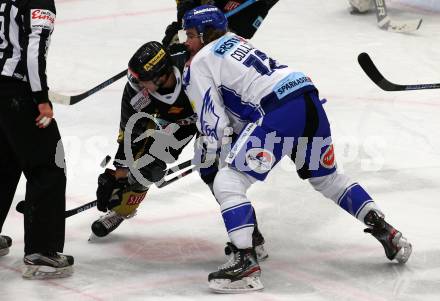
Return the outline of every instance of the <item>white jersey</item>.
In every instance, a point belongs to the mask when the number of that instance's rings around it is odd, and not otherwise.
[[[211,137],[220,142],[226,127],[232,127],[235,133],[239,133],[248,122],[255,122],[265,114],[265,107],[280,100],[291,93],[302,93],[306,90],[315,89],[310,79],[301,72],[296,72],[284,65],[279,64],[254,47],[246,40],[232,33],[227,34],[203,47],[193,58],[190,65],[184,71],[184,82],[185,90],[198,116],[197,127],[202,134]]]

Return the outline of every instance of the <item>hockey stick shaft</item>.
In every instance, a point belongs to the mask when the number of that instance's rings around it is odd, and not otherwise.
[[[65,218],[72,216],[89,209],[97,206],[97,202],[98,201],[94,200],[78,207],[65,211]],[[168,168],[165,175],[172,175],[192,165],[192,160],[188,160],[171,168]],[[158,185],[157,186],[158,188],[162,188],[191,173],[195,168],[194,167],[177,175],[169,180],[165,180]],[[16,210],[21,213],[24,213],[26,205],[25,201],[21,201],[16,205]]]
[[[393,83],[389,81],[382,75],[373,62],[370,57],[367,53],[361,53],[358,57],[358,61],[360,65],[369,78],[377,85],[382,89],[386,91],[400,91],[413,90],[436,89],[440,89],[440,83],[428,84],[418,84],[402,85]]]
[[[248,0],[246,1],[234,9],[226,13],[225,12],[225,17],[228,18],[233,15],[237,13],[251,5],[260,0]]]
[[[128,69],[126,69],[110,78],[98,85],[93,88],[82,93],[77,95],[68,96],[49,91],[49,99],[53,102],[66,105],[73,105],[77,103],[95,93],[110,85],[126,75]]]

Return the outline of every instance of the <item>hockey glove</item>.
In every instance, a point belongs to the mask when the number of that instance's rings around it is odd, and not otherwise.
[[[178,22],[175,22],[175,21],[170,24],[167,27],[165,31],[165,36],[162,40],[162,45],[163,43],[164,47],[168,47],[172,44],[175,44],[178,40],[177,36],[178,32],[181,28],[181,27]]]

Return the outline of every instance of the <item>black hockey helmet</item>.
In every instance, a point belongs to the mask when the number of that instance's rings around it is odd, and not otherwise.
[[[151,41],[141,46],[135,53],[130,60],[128,64],[129,71],[135,78],[139,80],[146,81],[152,80],[159,77],[172,71],[172,62],[170,56],[168,52],[162,44],[156,41]]]

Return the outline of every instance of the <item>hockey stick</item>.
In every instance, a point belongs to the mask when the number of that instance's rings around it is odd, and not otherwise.
[[[98,201],[94,200],[78,207],[65,211],[65,218],[75,215],[81,212],[97,206],[97,202]],[[158,188],[162,188],[189,174],[197,168],[193,167],[192,168],[181,173],[168,180],[165,180],[158,185],[157,186]],[[184,162],[173,167],[167,169],[165,176],[172,175],[192,165],[192,160],[188,160]],[[26,205],[25,201],[20,201],[16,206],[16,210],[21,213],[24,213]]]
[[[127,71],[127,69],[125,69],[102,83],[91,89],[80,94],[76,95],[69,96],[49,91],[49,99],[53,102],[66,105],[73,105],[77,103],[91,95],[99,91],[115,82],[126,75]]]
[[[440,89],[440,83],[428,84],[418,84],[402,85],[393,83],[389,81],[382,75],[373,62],[370,57],[367,53],[361,53],[358,57],[358,61],[360,65],[369,78],[377,85],[382,89],[386,91],[399,91],[412,90],[435,89]]]
[[[188,169],[168,180],[165,180],[157,185],[155,185],[159,188],[162,188],[180,179],[181,178],[186,176],[193,172],[198,167],[194,166],[192,168]],[[181,164],[182,166],[178,165],[177,167],[179,168],[176,172],[181,170],[192,165],[193,165],[190,159],[187,161]],[[183,166],[184,164],[187,166]]]
[[[420,28],[422,21],[422,19],[398,22],[391,20],[388,14],[385,2],[385,0],[374,0],[374,4],[376,9],[376,13],[378,25],[381,29],[401,33],[414,31]]]
[[[248,0],[246,1],[234,9],[226,13],[225,12],[225,17],[228,18],[233,15],[237,13],[246,8],[254,3],[260,1],[258,0]]]

